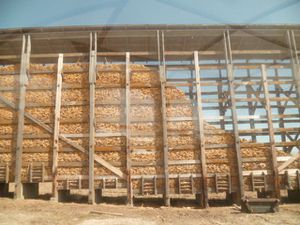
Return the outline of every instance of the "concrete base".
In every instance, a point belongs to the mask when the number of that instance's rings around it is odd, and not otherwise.
[[[70,201],[70,190],[58,190],[58,196],[57,201],[60,202],[66,202]]]
[[[298,203],[300,202],[300,190],[288,190],[288,200],[289,202]]]
[[[8,183],[0,183],[0,197],[12,197],[12,193],[9,192],[9,187]]]
[[[39,187],[38,183],[25,183],[21,184],[23,185],[23,195],[24,199],[35,199],[39,197]]]
[[[95,203],[98,204],[103,202],[103,193],[102,189],[95,189]]]

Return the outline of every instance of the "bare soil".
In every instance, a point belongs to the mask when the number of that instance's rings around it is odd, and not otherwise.
[[[156,225],[164,224],[176,225],[189,224],[217,224],[221,225],[230,224],[241,224],[245,225],[260,224],[278,224],[282,225],[293,224],[300,224],[300,204],[291,204],[281,205],[279,213],[259,214],[249,214],[241,213],[237,206],[215,207],[211,207],[207,209],[199,209],[191,207],[146,207],[144,206],[132,207],[124,205],[116,205],[106,204],[92,205],[76,203],[59,203],[41,200],[14,200],[7,198],[0,198],[0,224],[20,224],[24,225],[29,224],[63,224],[100,225],[104,224],[121,225],[125,224],[138,225]],[[91,213],[94,211],[101,212],[110,212],[117,215],[99,214]]]

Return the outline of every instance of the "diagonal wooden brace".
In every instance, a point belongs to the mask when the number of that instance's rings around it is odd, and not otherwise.
[[[114,173],[116,175],[121,178],[126,179],[126,175],[119,169],[113,166],[109,163],[100,157],[99,156],[95,156],[94,159],[94,161],[98,163]],[[38,119],[34,118],[33,116],[26,112],[24,114],[25,117],[38,125],[48,132],[52,134],[53,134],[53,129],[49,126],[47,125],[43,122]],[[88,151],[87,151],[81,146],[73,142],[60,133],[59,135],[59,139],[64,142],[68,144],[74,148],[86,154],[88,154]],[[11,102],[2,96],[0,96],[0,101],[2,102],[9,107],[15,110],[17,110],[17,108],[14,103]]]
[[[286,168],[295,161],[300,158],[300,152],[294,155],[289,159],[282,164],[278,167],[278,172],[280,172]]]

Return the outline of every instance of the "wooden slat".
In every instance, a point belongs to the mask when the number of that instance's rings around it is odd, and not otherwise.
[[[261,70],[263,87],[265,100],[265,108],[267,116],[269,135],[270,145],[271,149],[272,165],[273,172],[274,190],[275,194],[274,192],[276,198],[280,198],[280,191],[278,174],[277,163],[277,151],[275,146],[275,142],[273,126],[272,119],[272,114],[270,106],[269,91],[268,86],[267,75],[266,66],[262,63]]]
[[[200,146],[200,159],[201,163],[202,179],[202,204],[204,208],[208,208],[208,197],[207,180],[206,159],[205,152],[206,148],[205,143],[204,126],[204,122],[203,117],[204,119],[202,108],[202,97],[200,79],[200,73],[198,55],[198,51],[194,51],[194,62],[195,70],[196,84],[197,104],[198,125],[199,129]]]
[[[19,199],[23,198],[21,178],[22,176],[22,163],[23,141],[24,122],[25,106],[25,101],[26,87],[28,83],[28,75],[31,46],[30,36],[28,34],[27,36],[23,35],[23,40],[21,58],[21,64],[19,80],[19,95],[18,116],[17,139],[16,145],[15,168],[15,187],[14,198]]]
[[[133,205],[133,193],[132,189],[131,170],[131,155],[130,140],[131,136],[130,127],[130,103],[131,105],[130,98],[130,53],[126,51],[126,65],[125,72],[126,72],[125,76],[126,81],[125,94],[125,105],[126,125],[126,161],[127,181],[127,204],[132,205]]]
[[[52,183],[52,194],[54,199],[57,200],[58,196],[57,175],[57,167],[58,161],[57,163],[58,158],[59,142],[59,135],[60,117],[61,105],[61,101],[62,79],[63,59],[63,54],[59,54],[57,68],[57,74],[56,79],[57,77],[56,86],[56,90],[55,109],[54,120],[53,141],[53,151],[52,174],[53,178]]]

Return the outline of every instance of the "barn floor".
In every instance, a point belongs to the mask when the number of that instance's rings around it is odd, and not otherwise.
[[[245,225],[256,224],[299,224],[300,218],[300,204],[289,204],[280,206],[280,212],[275,214],[248,214],[240,213],[237,208],[233,206],[227,207],[212,207],[208,209],[198,209],[187,207],[175,207],[171,208],[161,207],[130,207],[122,205],[110,205],[108,204],[92,205],[73,203],[58,203],[40,200],[15,200],[4,198],[0,198],[0,224],[24,224],[77,224],[88,225],[99,224],[97,225],[106,224],[120,225],[127,224],[136,225],[173,224],[177,225],[186,224],[241,224]],[[118,213],[118,215],[96,214],[90,212],[95,211]]]

